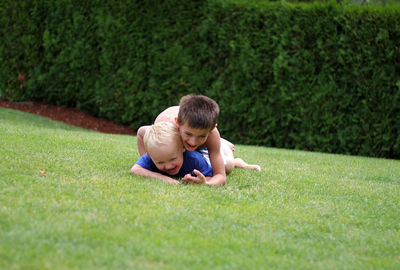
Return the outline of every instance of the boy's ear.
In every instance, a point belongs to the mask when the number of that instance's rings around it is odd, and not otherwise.
[[[209,131],[211,131],[219,126],[218,125],[217,122],[213,128],[211,128],[211,130]]]
[[[176,124],[178,127],[179,129],[180,125],[177,117],[174,118]]]

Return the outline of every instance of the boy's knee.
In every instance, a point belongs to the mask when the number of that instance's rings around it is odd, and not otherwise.
[[[235,167],[234,160],[229,158],[227,159],[226,160],[225,168],[226,174],[227,174],[231,173]]]

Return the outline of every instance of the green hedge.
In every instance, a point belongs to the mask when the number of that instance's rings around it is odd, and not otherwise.
[[[222,135],[236,143],[240,143],[392,158],[400,158],[400,10],[398,6],[382,7],[339,6],[334,3],[292,4],[271,3],[264,1],[176,1],[99,1],[93,0],[15,1],[7,0],[0,3],[0,77],[0,97],[12,100],[38,100],[53,104],[77,107],[92,114],[130,125],[136,129],[141,125],[151,123],[157,114],[166,107],[177,104],[181,96],[193,92],[207,95],[215,99],[221,106],[219,126]]]

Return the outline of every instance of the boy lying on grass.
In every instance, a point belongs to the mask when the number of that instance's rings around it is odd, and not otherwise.
[[[173,123],[167,122],[159,122],[147,128],[143,138],[144,148],[146,152],[136,163],[131,169],[131,172],[137,175],[146,177],[155,178],[171,184],[179,184],[180,182],[171,177],[184,179],[194,173],[204,182],[209,178],[213,176],[212,168],[200,152],[194,151],[185,151],[177,127]]]
[[[213,170],[213,176],[205,180],[196,176],[188,175],[185,179],[185,181],[198,184],[219,185],[224,185],[226,182],[226,174],[233,170],[234,166],[241,167],[248,166],[243,162],[233,159],[233,144],[221,139],[217,126],[217,121],[219,114],[219,105],[213,100],[205,96],[192,94],[182,97],[179,106],[170,107],[159,114],[154,123],[163,122],[171,122],[177,126],[184,148],[189,151],[193,151],[202,148],[207,148],[210,162]],[[137,138],[138,149],[141,156],[146,153],[144,146],[143,139],[146,129],[150,126],[143,126],[138,129]],[[221,146],[221,142],[226,143],[228,148],[226,152]],[[252,169],[260,170],[259,166],[252,167]],[[226,158],[224,161],[224,155]]]
[[[155,178],[171,184],[180,184],[180,182],[173,178],[182,178],[183,182],[193,183],[190,179],[194,174],[198,180],[197,184],[207,184],[207,180],[213,176],[212,168],[209,162],[208,152],[204,149],[200,151],[186,151],[183,145],[177,126],[169,122],[159,122],[147,128],[143,138],[144,148],[147,153],[141,157],[131,169],[133,174],[145,177]],[[234,166],[259,170],[259,166],[246,164],[243,160],[238,159],[237,164],[234,161]],[[228,141],[221,142],[229,153]]]

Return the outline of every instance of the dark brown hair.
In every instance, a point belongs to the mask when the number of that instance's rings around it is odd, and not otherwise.
[[[198,95],[190,94],[181,98],[179,106],[178,120],[180,124],[187,123],[191,128],[208,129],[212,129],[216,125],[219,114],[219,107],[217,103],[212,99],[202,95]]]

